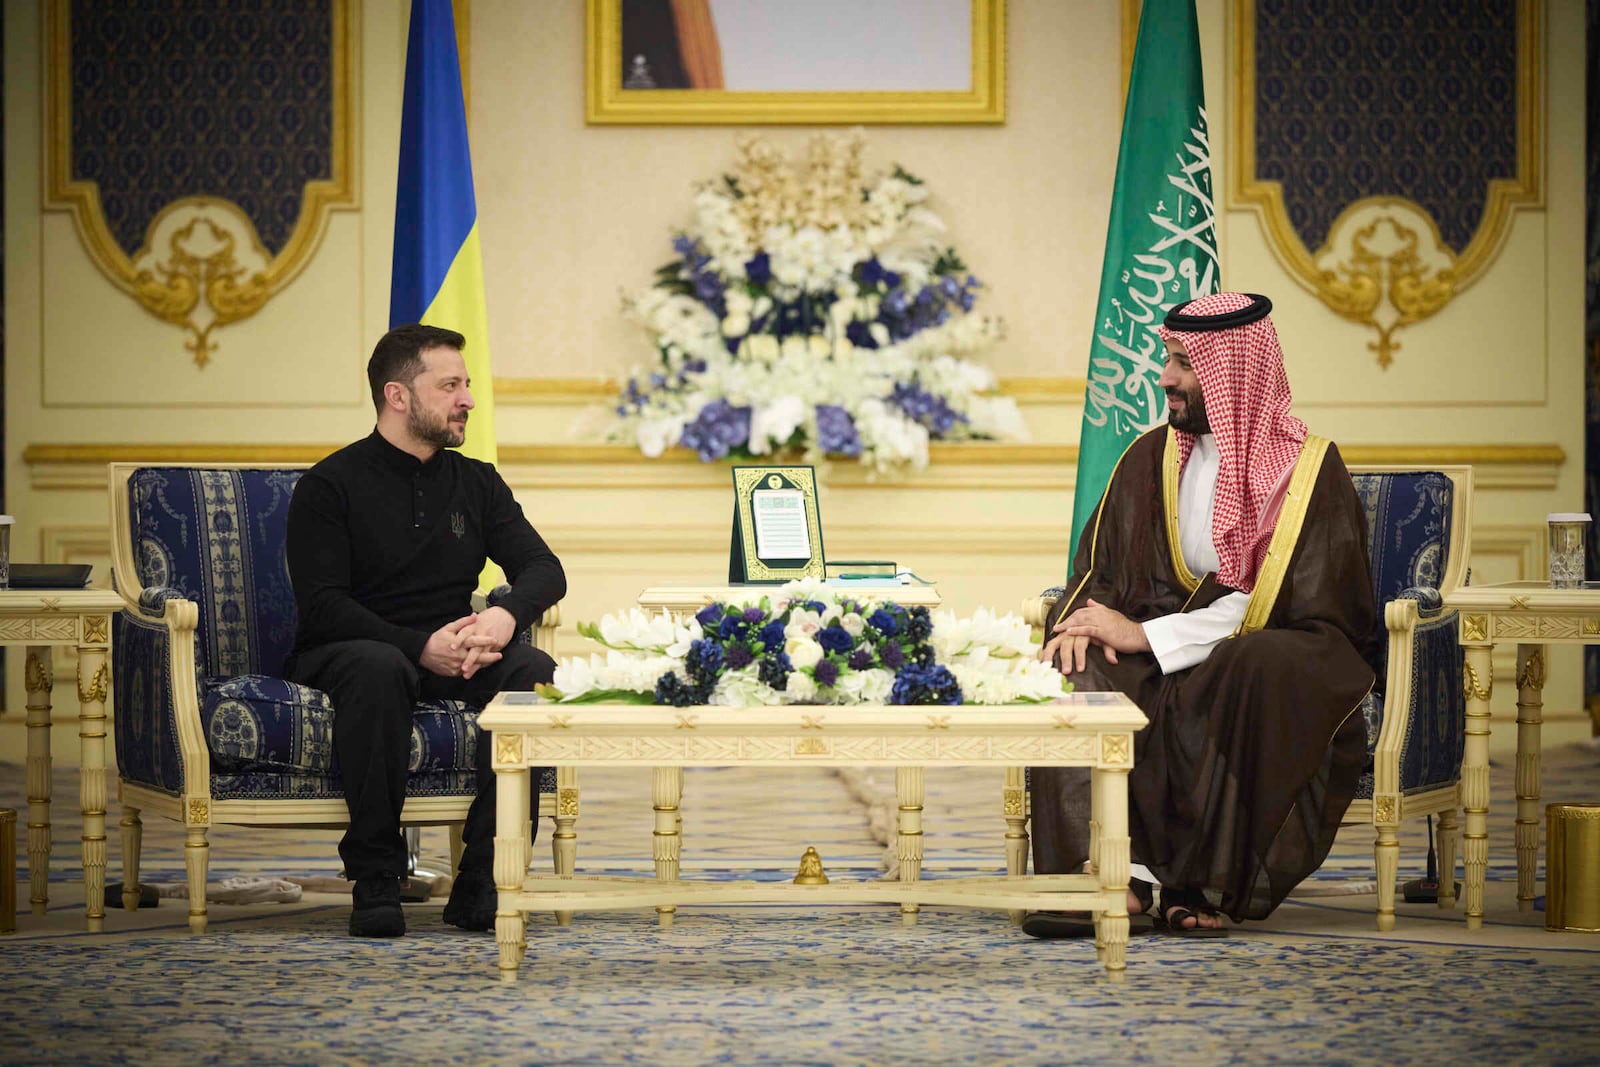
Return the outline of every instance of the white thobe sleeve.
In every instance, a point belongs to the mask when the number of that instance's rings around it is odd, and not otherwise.
[[[1169,674],[1195,666],[1206,659],[1216,644],[1232,635],[1243,619],[1250,598],[1248,593],[1234,592],[1205,607],[1186,613],[1176,613],[1156,618],[1142,624],[1149,644],[1164,674]]]

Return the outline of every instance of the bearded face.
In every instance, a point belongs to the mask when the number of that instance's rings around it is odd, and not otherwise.
[[[407,417],[407,428],[410,435],[417,440],[439,448],[460,447],[464,441],[464,433],[469,412],[454,405],[440,409],[436,401],[435,408],[426,407],[414,387],[407,385],[411,400]]]
[[[1197,380],[1190,389],[1170,387],[1165,390],[1169,408],[1169,423],[1173,428],[1196,435],[1206,434],[1211,432],[1201,389]]]

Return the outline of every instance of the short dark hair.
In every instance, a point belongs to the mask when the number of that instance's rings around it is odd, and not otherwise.
[[[421,352],[436,347],[446,347],[461,351],[464,347],[466,338],[460,333],[441,327],[412,323],[395,326],[377,342],[367,367],[367,374],[375,409],[381,411],[384,405],[384,385],[391,381],[409,385],[424,368]]]

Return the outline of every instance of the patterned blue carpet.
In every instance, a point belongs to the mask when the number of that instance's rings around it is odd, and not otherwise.
[[[444,927],[436,903],[408,906],[409,936],[375,944],[344,936],[348,897],[313,893],[296,905],[214,906],[210,933],[190,937],[180,901],[132,914],[109,910],[104,934],[84,934],[76,859],[75,777],[57,775],[57,855],[48,916],[20,916],[19,931],[0,940],[0,1063],[318,1063],[469,1062],[546,1064],[1037,1063],[1117,1062],[1252,1063],[1600,1063],[1600,935],[1552,933],[1515,906],[1507,812],[1495,816],[1487,928],[1469,935],[1458,912],[1404,904],[1395,934],[1373,931],[1371,895],[1294,898],[1270,919],[1213,942],[1136,937],[1123,981],[1107,980],[1089,943],[1031,941],[997,913],[931,908],[910,928],[888,907],[833,907],[810,913],[781,907],[685,908],[667,931],[645,912],[580,915],[570,928],[534,915],[525,966],[515,983],[497,977],[493,939]],[[862,808],[837,782],[732,770],[692,775],[685,798],[686,877],[722,877],[745,865],[786,877],[804,844],[817,844],[834,876],[871,876],[878,857]],[[929,779],[929,875],[999,867],[998,783]],[[648,776],[591,776],[585,779],[579,862],[584,871],[642,868],[649,845]],[[332,873],[336,835],[219,830],[215,833],[213,873]],[[1545,795],[1554,800],[1600,795],[1600,755],[1577,747],[1546,753]],[[170,823],[146,822],[147,878],[181,878],[180,833]],[[1370,830],[1343,837],[1330,866],[1340,878],[1370,877]],[[0,766],[0,804],[16,807],[22,776]],[[1510,796],[1509,771],[1495,768],[1494,797]]]

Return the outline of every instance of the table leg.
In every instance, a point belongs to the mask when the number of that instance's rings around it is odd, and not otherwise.
[[[900,882],[919,882],[923,855],[922,818],[925,796],[925,776],[923,767],[898,767],[896,771],[896,788],[898,801],[897,836],[897,848]],[[906,901],[901,904],[902,920],[906,925],[914,924],[921,905],[913,901]]]
[[[1519,912],[1533,911],[1540,826],[1539,812],[1542,709],[1542,688],[1545,678],[1545,651],[1542,645],[1519,644],[1517,658],[1517,749],[1515,773],[1516,810],[1515,833],[1518,884],[1517,897]]]
[[[79,736],[81,753],[80,792],[83,825],[82,838],[86,902],[86,926],[89,931],[98,932],[103,928],[106,851],[106,817],[107,797],[105,778],[106,727],[105,701],[109,691],[109,666],[105,647],[78,647]]]
[[[1005,844],[1008,876],[1021,877],[1027,874],[1029,836],[1027,829],[1028,818],[1025,768],[1008,766],[1005,770],[1005,782],[1003,794],[1003,815],[1006,823]],[[1010,915],[1013,924],[1020,924],[1025,913],[1020,910],[1011,910]]]
[[[1465,875],[1464,896],[1467,929],[1480,930],[1483,920],[1483,902],[1487,855],[1487,818],[1489,803],[1488,741],[1490,734],[1490,699],[1492,688],[1491,645],[1470,645],[1465,647],[1464,683],[1466,716],[1465,741],[1460,790],[1464,814],[1463,861]]]
[[[679,767],[655,767],[653,782],[655,825],[653,832],[653,855],[657,880],[676,881],[679,876],[679,868],[681,841],[679,806],[681,802],[683,782],[683,770]],[[661,905],[657,907],[659,926],[671,927],[676,909],[676,905]]]
[[[529,769],[525,767],[496,768],[497,801],[493,867],[498,896],[495,929],[499,957],[498,967],[503,977],[514,978],[524,955],[526,946],[526,918],[517,901],[525,882],[529,861],[527,853],[527,826],[531,818]]]
[[[1097,948],[1103,944],[1103,961],[1109,977],[1120,978],[1125,970],[1130,925],[1127,909],[1127,898],[1131,861],[1131,848],[1128,819],[1127,769],[1097,767],[1091,771],[1092,798],[1099,800],[1099,885],[1106,907],[1096,918],[1096,936]]]
[[[576,840],[575,823],[579,813],[579,793],[576,767],[557,767],[557,809],[554,815],[555,829],[552,836],[553,867],[559,877],[570,878],[575,870]],[[558,925],[570,926],[573,913],[569,911],[557,911],[555,915]]]
[[[46,646],[29,646],[26,650],[25,683],[26,687],[27,779],[28,805],[27,840],[30,877],[30,903],[34,915],[44,915],[48,905],[48,880],[51,839],[51,691],[53,683],[52,649]]]
[[[1090,779],[1089,846],[1089,857],[1084,867],[1084,873],[1098,876],[1103,870],[1100,855],[1102,832],[1101,813],[1106,803],[1103,778],[1098,771],[1091,770]],[[1098,960],[1104,962],[1107,944],[1105,939],[1106,925],[1100,921],[1103,914],[1102,909],[1093,909],[1092,916],[1095,921],[1095,946]]]

